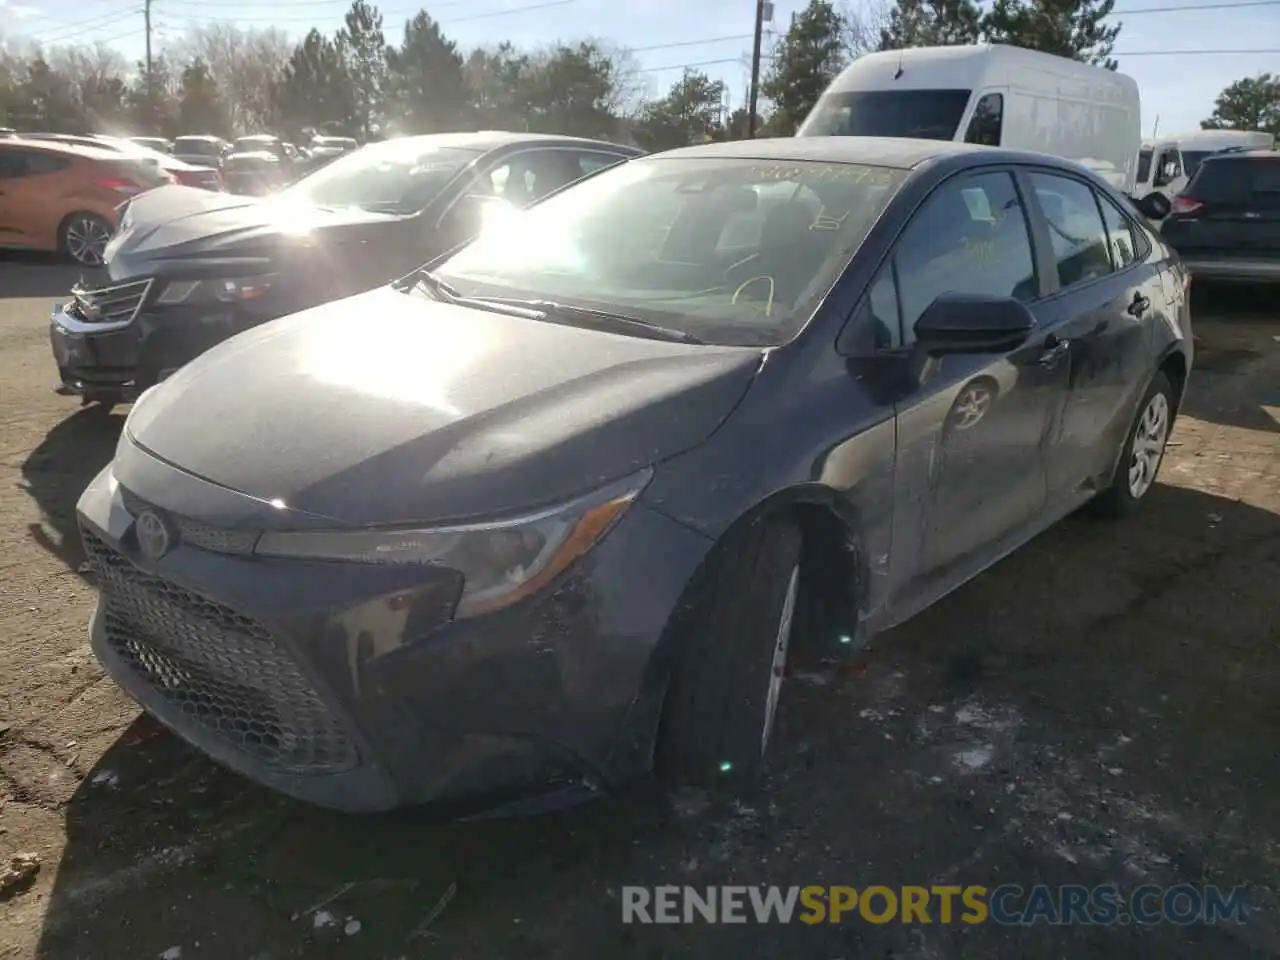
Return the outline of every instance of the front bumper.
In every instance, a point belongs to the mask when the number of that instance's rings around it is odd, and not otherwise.
[[[51,347],[63,389],[91,401],[128,402],[214,345],[269,318],[251,316],[233,308],[205,305],[143,310],[127,322],[98,323],[84,321],[69,313],[64,302],[52,307],[49,330]]]
[[[261,529],[281,512],[161,464],[124,439],[116,463],[93,480],[78,505],[79,521],[101,594],[91,629],[92,645],[104,667],[146,710],[217,761],[266,786],[311,803],[352,812],[434,802],[490,807],[584,783],[601,789],[648,769],[666,672],[662,641],[667,619],[710,543],[677,523],[636,504],[581,563],[545,592],[499,612],[459,623],[449,620],[460,584],[448,570],[270,559],[232,551],[214,528],[182,518],[196,500],[245,528]],[[177,545],[153,563],[140,550],[134,523],[142,502],[154,505],[176,530]]]

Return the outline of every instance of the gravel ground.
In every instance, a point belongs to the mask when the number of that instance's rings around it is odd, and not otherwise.
[[[62,267],[13,258],[0,260],[0,653],[0,869],[18,852],[39,855],[35,877],[0,894],[0,957],[282,959],[287,958],[802,958],[1239,958],[1280,956],[1280,671],[1280,314],[1262,293],[1197,290],[1198,367],[1158,485],[1138,516],[1117,526],[1071,518],[840,669],[795,677],[786,690],[779,734],[785,745],[765,794],[754,806],[719,807],[700,794],[662,795],[644,783],[622,796],[531,820],[436,824],[420,813],[349,819],[285,802],[217,769],[147,721],[94,663],[84,635],[92,597],[73,523],[74,501],[89,478],[110,458],[123,418],[79,411],[76,402],[56,395],[45,327],[49,304],[75,277]],[[943,884],[1249,884],[1252,909],[1245,925],[1083,927],[891,924],[623,926],[619,890],[625,884]]]

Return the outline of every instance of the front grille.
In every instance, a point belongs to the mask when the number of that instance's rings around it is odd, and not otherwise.
[[[181,722],[194,726],[275,771],[297,774],[331,774],[351,769],[359,762],[355,746],[343,728],[266,625],[140,569],[87,529],[82,537],[101,592],[106,641],[133,673],[181,714]]]
[[[72,300],[67,308],[69,313],[82,321],[108,323],[132,321],[142,307],[153,281],[149,278],[90,290],[77,285],[72,289]]]
[[[179,541],[188,545],[213,552],[234,555],[251,555],[258,539],[258,532],[225,528],[199,522],[156,508],[128,490],[121,488],[122,504],[128,513],[135,518],[145,511],[150,510],[162,515],[176,528]]]

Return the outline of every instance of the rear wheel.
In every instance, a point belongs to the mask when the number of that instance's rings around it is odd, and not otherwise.
[[[86,212],[76,212],[66,218],[61,227],[59,240],[61,251],[72,260],[84,266],[98,267],[102,265],[105,249],[113,233],[113,227],[108,221],[98,215]]]
[[[1138,407],[1134,421],[1127,435],[1111,484],[1092,502],[1097,512],[1114,517],[1123,516],[1134,511],[1153,485],[1163,457],[1174,415],[1174,394],[1169,380],[1164,373],[1158,371]]]
[[[676,783],[747,791],[758,785],[775,723],[799,593],[801,532],[789,518],[760,520],[733,537],[706,570],[691,612],[679,629],[680,657],[669,685],[658,746],[658,767],[664,777]]]

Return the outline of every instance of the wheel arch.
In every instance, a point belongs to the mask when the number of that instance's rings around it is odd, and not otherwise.
[[[713,576],[724,552],[734,549],[742,531],[754,524],[778,518],[792,518],[801,531],[801,598],[792,646],[794,657],[804,660],[850,652],[862,644],[862,622],[871,566],[864,541],[862,519],[856,508],[831,487],[814,482],[795,485],[776,492],[753,505],[725,528],[710,546],[687,583],[651,657],[646,687],[651,708],[643,737],[650,766],[664,716],[667,688],[681,653],[681,636],[691,613],[696,609],[707,578]]]

